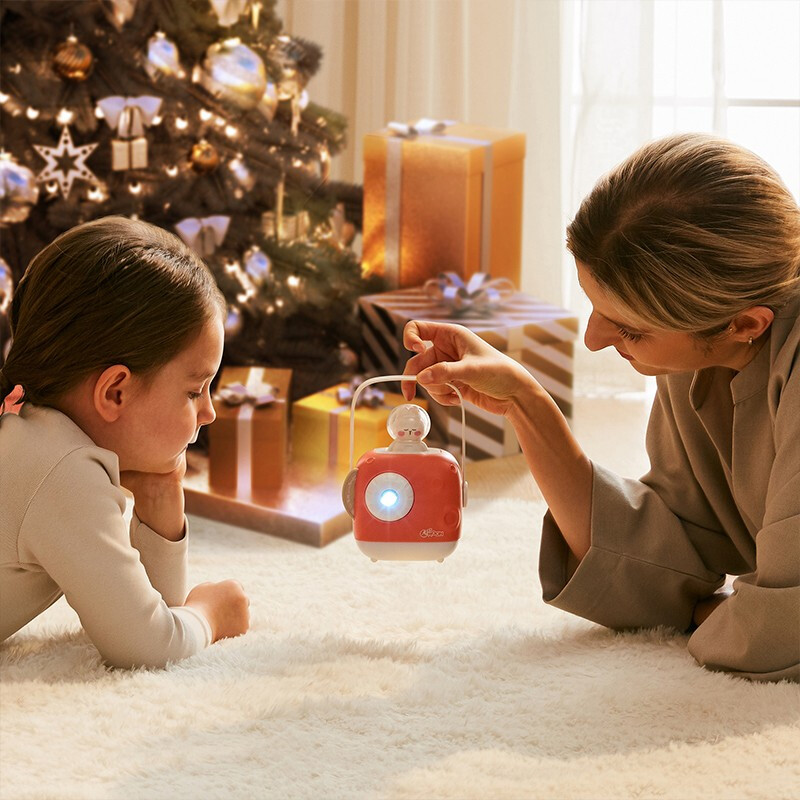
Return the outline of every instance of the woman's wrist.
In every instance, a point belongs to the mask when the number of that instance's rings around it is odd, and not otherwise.
[[[520,367],[516,374],[518,385],[514,392],[510,395],[508,405],[504,415],[516,430],[521,426],[528,426],[535,420],[537,409],[544,403],[553,402],[547,393],[541,386],[524,368]]]

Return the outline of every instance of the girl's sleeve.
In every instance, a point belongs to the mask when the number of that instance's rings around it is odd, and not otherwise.
[[[138,552],[151,584],[161,595],[168,606],[182,606],[187,596],[188,540],[189,534],[188,523],[185,519],[184,535],[179,541],[172,541],[164,538],[139,519],[134,508],[130,526],[130,542]]]
[[[683,444],[667,392],[658,391],[648,427],[648,449],[652,469],[640,480],[623,478],[593,463],[590,550],[577,566],[550,512],[545,515],[539,566],[545,602],[613,629],[665,626],[688,630],[697,601],[712,594],[725,581],[723,563],[747,567],[734,547],[696,479],[694,466]],[[776,459],[765,524],[756,541],[758,572],[740,577],[735,595],[727,600],[694,633],[688,646],[696,659],[707,666],[765,680],[775,680],[797,673],[800,628],[797,572],[799,487],[797,477],[800,411],[794,410],[794,434],[781,429],[782,450]]]
[[[20,561],[41,566],[63,591],[68,602],[77,612],[88,635],[108,665],[126,668],[139,666],[160,667],[198,652],[212,642],[210,626],[202,614],[188,607],[171,608],[149,579],[138,550],[134,548],[123,518],[125,499],[123,492],[113,484],[103,463],[89,448],[81,448],[65,456],[46,477],[34,496],[24,518],[19,537]],[[170,543],[178,546],[169,555],[178,563],[164,580],[168,602],[182,604],[185,594],[185,577],[176,585],[174,572],[184,572],[185,542]],[[133,530],[136,537],[146,532]]]

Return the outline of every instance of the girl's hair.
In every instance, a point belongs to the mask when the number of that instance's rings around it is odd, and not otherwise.
[[[750,306],[761,305],[776,309],[798,294],[800,287],[800,208],[775,172],[755,154],[724,139],[702,134],[683,134],[660,139],[644,146],[602,178],[584,200],[567,230],[567,247],[577,260],[588,266],[594,279],[629,311],[655,328],[687,332],[706,340],[725,330],[734,316]]]
[[[106,217],[83,224],[64,232],[34,257],[17,287],[10,308],[12,345],[0,374],[0,402],[18,383],[25,390],[21,401],[48,406],[94,372],[119,363],[146,378],[188,346],[207,321],[225,313],[225,300],[208,268],[180,239],[160,228],[123,217]]]

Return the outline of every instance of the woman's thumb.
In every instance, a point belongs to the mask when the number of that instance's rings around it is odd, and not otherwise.
[[[419,382],[424,385],[433,385],[444,384],[450,382],[455,378],[454,373],[456,370],[456,363],[452,362],[439,362],[423,370],[419,373],[418,378]]]

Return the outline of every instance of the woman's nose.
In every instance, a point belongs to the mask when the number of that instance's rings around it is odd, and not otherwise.
[[[586,347],[591,351],[597,351],[609,346],[614,345],[620,338],[618,330],[616,326],[606,320],[599,318],[596,312],[592,312],[587,323],[584,339]]]

